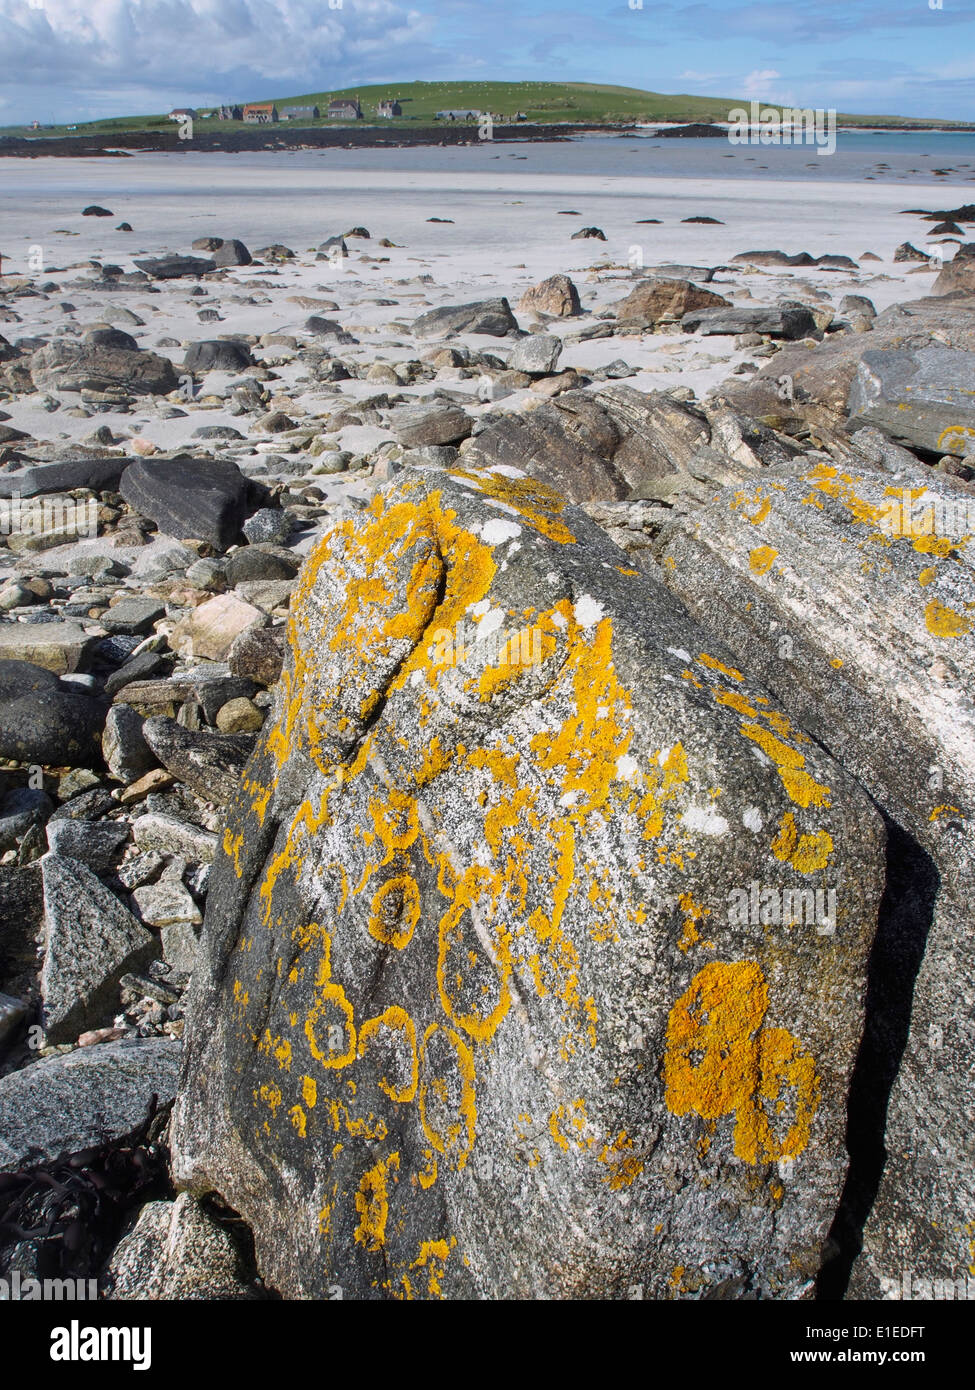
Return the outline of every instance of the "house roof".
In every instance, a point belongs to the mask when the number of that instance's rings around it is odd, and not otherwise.
[[[267,103],[250,103],[244,106],[244,110],[247,111],[270,110],[274,109],[275,104],[272,101]]]

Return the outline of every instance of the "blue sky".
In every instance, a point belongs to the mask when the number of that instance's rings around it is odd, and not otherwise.
[[[851,111],[975,119],[975,0],[907,0],[668,0],[546,0],[0,0],[0,125],[35,119],[50,121],[150,112],[232,98],[250,99],[373,82],[460,79],[591,81],[673,92],[765,99]]]

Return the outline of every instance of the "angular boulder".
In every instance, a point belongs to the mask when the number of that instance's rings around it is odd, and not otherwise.
[[[194,538],[208,541],[218,549],[224,550],[237,540],[244,520],[253,507],[248,504],[248,481],[236,464],[222,459],[204,459],[181,455],[171,459],[138,459],[127,467],[120,480],[119,491],[132,508],[153,521],[162,533],[175,539]]]
[[[681,327],[688,332],[700,331],[703,335],[726,335],[750,332],[757,332],[791,340],[804,338],[816,332],[816,322],[811,309],[781,306],[755,307],[731,306],[727,308],[708,308],[691,310],[681,318]]]
[[[713,428],[699,408],[678,402],[663,393],[643,394],[628,386],[614,385],[597,392],[570,390],[534,409],[506,414],[480,432],[463,455],[465,468],[515,467],[561,492],[571,501],[582,503],[650,498],[666,500],[681,492],[703,502],[719,486],[735,482],[761,461],[743,442],[741,430],[720,430],[712,448]],[[759,449],[762,427],[756,426],[750,433]]]
[[[218,1191],[254,1229],[260,1271],[286,1297],[324,1297],[337,1284],[347,1297],[539,1297],[702,1296],[743,1284],[763,1297],[798,1297],[815,1275],[845,1173],[845,1097],[861,1031],[865,972],[882,881],[883,827],[865,795],[656,583],[640,577],[586,516],[534,479],[466,472],[410,474],[326,536],[306,563],[292,611],[288,660],[268,725],[226,817],[188,1009],[188,1062],[172,1123],[176,1183],[196,1193]],[[765,889],[782,910],[775,928],[748,917],[748,896]],[[797,920],[793,895],[818,891],[825,911]]]
[[[172,255],[164,257],[136,260],[134,264],[153,279],[162,280],[189,277],[197,278],[215,269],[215,261],[197,257]]]
[[[975,352],[934,345],[913,351],[905,348],[866,352],[860,359],[847,402],[850,426],[873,425],[895,440],[941,454],[967,455],[975,452]]]
[[[0,1079],[0,1172],[16,1171],[32,1163],[49,1163],[61,1156],[81,1151],[130,1134],[146,1120],[154,1095],[160,1106],[167,1104],[175,1092],[181,1057],[181,1043],[168,1039],[126,1039],[47,1058]]]
[[[550,277],[524,292],[517,306],[519,313],[538,313],[560,317],[571,317],[582,313],[578,291],[574,283],[568,276],[558,274]]]
[[[641,281],[625,298],[613,305],[619,327],[653,327],[665,318],[679,318],[691,311],[729,307],[731,303],[721,295],[701,288],[688,280],[662,277],[652,277]]]
[[[455,443],[470,436],[473,424],[472,419],[462,407],[439,401],[433,401],[403,406],[391,411],[388,423],[398,441],[407,448]]]
[[[469,333],[500,337],[516,330],[518,326],[506,298],[495,298],[457,306],[450,306],[431,309],[414,320],[411,331],[417,338],[440,338],[462,333]]]
[[[142,971],[158,953],[158,942],[83,863],[51,852],[42,859],[45,924],[45,957],[41,976],[42,1022],[48,1043],[75,1042],[82,1032],[109,1024],[119,1009],[119,983],[124,973]]]
[[[30,360],[31,377],[36,390],[76,392],[87,390],[103,392],[121,389],[135,396],[166,394],[176,389],[178,382],[172,363],[166,358],[149,351],[83,344],[67,339],[58,339],[35,351]]]

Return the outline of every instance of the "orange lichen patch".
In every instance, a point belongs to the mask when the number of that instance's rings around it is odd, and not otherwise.
[[[943,816],[955,814],[964,817],[964,813],[956,806],[946,804],[942,804],[935,807],[929,815],[929,822],[935,822]]]
[[[719,704],[730,707],[748,719],[757,719],[760,712],[753,707],[744,696],[734,691],[720,689],[713,692],[715,701]]]
[[[928,631],[937,637],[947,639],[964,635],[972,631],[972,620],[933,599],[928,604],[925,609],[925,623]]]
[[[340,1069],[354,1062],[356,1055],[356,1033],[353,1007],[339,984],[328,981],[321,983],[305,1023],[305,1032],[312,1056],[326,1069]]]
[[[921,570],[918,576],[918,582],[921,587],[926,587],[936,578],[937,572],[936,567],[932,566]]]
[[[241,869],[239,858],[240,852],[243,846],[244,836],[243,830],[234,837],[230,829],[226,827],[223,837],[222,846],[225,853],[233,859],[235,875],[240,879]]]
[[[575,543],[576,538],[564,523],[558,519],[566,504],[566,498],[547,485],[532,478],[508,478],[492,472],[469,472],[460,469],[451,471],[453,476],[461,477],[476,484],[482,494],[510,506],[539,533],[554,541],[564,544]]]
[[[300,850],[301,842],[311,837],[324,825],[330,823],[329,800],[336,787],[332,786],[321,796],[318,813],[313,812],[310,802],[306,801],[300,805],[290,825],[285,845],[281,851],[273,858],[266,871],[259,894],[263,907],[264,924],[270,925],[274,889],[280,875],[288,868],[296,872],[302,861]]]
[[[456,1237],[451,1236],[449,1240],[445,1239],[421,1242],[419,1257],[409,1265],[409,1270],[424,1271],[427,1283],[427,1293],[431,1298],[442,1298],[442,1282],[450,1252],[456,1245]],[[404,1296],[408,1300],[413,1298],[413,1285],[408,1273],[404,1274],[401,1280]]]
[[[755,961],[713,962],[700,971],[671,1010],[668,1021],[664,1071],[666,1105],[677,1116],[693,1113],[711,1121],[736,1113],[733,1141],[736,1155],[751,1164],[798,1156],[807,1146],[819,1100],[819,1083],[812,1058],[802,1050],[798,1040],[784,1029],[761,1029],[770,1002],[763,972]],[[794,1119],[782,1141],[776,1139],[763,1103],[769,1102],[777,1116],[785,1111],[782,1091],[791,1087],[795,1094]]]
[[[711,912],[701,903],[697,902],[689,891],[679,895],[678,902],[683,915],[683,928],[681,937],[678,942],[678,948],[683,952],[687,951],[700,940],[699,924]]]
[[[419,766],[413,775],[413,782],[418,787],[426,786],[450,767],[453,761],[454,751],[442,749],[439,736],[434,736],[430,743],[421,752]]]
[[[267,1105],[273,1116],[282,1103],[283,1097],[280,1087],[275,1084],[263,1084],[254,1094],[256,1103],[258,1099]]]
[[[368,1252],[376,1253],[385,1245],[388,1214],[388,1178],[391,1171],[399,1169],[400,1157],[397,1151],[384,1160],[380,1160],[363,1175],[355,1196],[355,1208],[359,1218],[354,1234],[355,1243],[363,1246]]]
[[[844,664],[843,659],[836,657],[830,659],[830,665],[835,669],[840,669]]]
[[[289,1112],[289,1118],[299,1137],[305,1138],[307,1131],[307,1118],[305,1113],[300,1105],[294,1105]]]
[[[868,503],[856,493],[856,479],[831,464],[819,463],[804,475],[804,480],[810,483],[814,490],[838,501],[843,505],[854,522],[868,525],[879,530],[884,526],[889,516],[889,504],[875,505]]]
[[[785,1029],[771,1028],[760,1031],[757,1041],[758,1070],[760,1079],[759,1087],[738,1110],[733,1140],[736,1156],[751,1164],[793,1159],[799,1156],[808,1145],[812,1124],[820,1101],[820,1084],[812,1057],[802,1049],[797,1039]],[[782,1114],[787,1106],[782,1093],[792,1091],[795,1110],[792,1123],[780,1140],[769,1118],[769,1110],[774,1116]]]
[[[517,771],[522,756],[516,751],[506,752],[497,748],[476,749],[467,755],[466,760],[469,767],[475,769],[485,769],[489,771],[496,782],[514,790],[518,788]]]
[[[258,1051],[264,1055],[274,1057],[282,1071],[290,1071],[292,1060],[292,1046],[289,1039],[273,1036],[269,1028],[265,1030],[258,1047]]]
[[[408,849],[415,841],[419,833],[419,821],[417,804],[414,798],[394,787],[385,789],[385,795],[369,797],[368,810],[374,826],[374,834],[381,842],[386,852],[380,863],[385,864],[392,860],[395,852]],[[367,834],[367,843],[371,837]]]
[[[442,1006],[448,1018],[477,1042],[489,1042],[511,1005],[509,982],[512,966],[509,945],[504,932],[496,932],[493,939],[493,954],[489,958],[472,928],[472,913],[481,911],[488,920],[493,917],[500,887],[498,876],[492,869],[474,865],[466,870],[457,883],[453,902],[441,919],[439,926],[437,969],[437,986]]]
[[[701,653],[698,657],[698,662],[711,670],[718,672],[738,682],[744,681],[744,675],[738,670],[724,664],[717,659],[705,653]]]
[[[792,811],[783,816],[778,832],[771,845],[772,853],[782,862],[788,862],[800,873],[809,874],[827,866],[833,847],[833,839],[825,829],[813,834],[799,834]]]
[[[549,1132],[557,1145],[563,1152],[569,1152],[570,1146],[577,1148],[581,1152],[592,1149],[596,1141],[594,1136],[587,1132],[589,1128],[584,1098],[579,1098],[573,1101],[560,1104],[549,1116],[548,1125]]]
[[[792,801],[806,809],[811,805],[829,806],[831,796],[830,789],[817,782],[805,770],[805,756],[758,724],[748,723],[741,726],[740,732],[755,742],[774,762],[786,791]]]
[[[302,1077],[302,1098],[307,1109],[314,1109],[317,1103],[317,1081],[313,1078],[306,1075]]]
[[[463,1168],[475,1141],[477,1115],[475,1093],[475,1072],[473,1054],[459,1034],[438,1024],[431,1024],[424,1033],[420,1053],[421,1079],[418,1096],[421,1125],[430,1144],[441,1156],[453,1158],[458,1170]],[[436,1049],[440,1052],[439,1060],[432,1055]]]
[[[948,536],[922,535],[913,539],[913,548],[920,554],[931,555],[937,558],[948,558],[955,549],[961,549],[960,545],[952,542]]]
[[[438,1164],[436,1155],[432,1149],[428,1149],[423,1152],[427,1161],[426,1168],[420,1170],[416,1175],[416,1180],[422,1190],[429,1190],[437,1180],[438,1170]]]
[[[251,803],[251,810],[257,817],[259,825],[263,825],[267,810],[273,791],[273,784],[263,784],[255,778],[250,778],[245,771],[241,777],[241,784],[245,792],[254,797]]]
[[[752,574],[759,576],[766,574],[779,554],[772,546],[760,546],[751,550],[749,556],[749,567]]]
[[[607,803],[611,783],[617,778],[617,762],[627,751],[634,735],[627,722],[632,708],[630,693],[617,680],[612,654],[612,621],[607,616],[598,622],[592,636],[587,638],[583,629],[574,619],[572,607],[566,599],[556,606],[567,623],[567,651],[564,672],[573,685],[572,709],[555,732],[534,734],[529,745],[542,772],[560,774],[562,795],[572,796],[573,819]]]
[[[534,806],[537,800],[537,791],[527,786],[512,792],[506,792],[498,803],[487,811],[484,820],[484,836],[493,856],[497,857],[505,833],[516,827],[524,811]]]
[[[367,925],[368,932],[379,942],[399,950],[404,949],[410,941],[419,918],[421,909],[419,888],[414,878],[406,873],[387,880],[375,893],[370,904],[370,913]]]
[[[415,1026],[410,1016],[399,1006],[390,1006],[381,1014],[364,1022],[359,1030],[358,1041],[358,1055],[361,1059],[370,1047],[388,1047],[396,1059],[401,1059],[408,1050],[407,1079],[398,1086],[384,1075],[378,1081],[379,1086],[395,1103],[407,1103],[413,1100],[417,1092],[419,1067]]]
[[[607,1141],[600,1154],[598,1161],[611,1169],[610,1174],[602,1180],[614,1191],[630,1186],[643,1170],[644,1164],[633,1152],[633,1141],[625,1131],[621,1131],[612,1141]]]
[[[772,499],[760,484],[751,496],[744,491],[736,492],[730,504],[732,510],[740,511],[745,518],[754,525],[758,525],[766,519],[771,509]],[[753,507],[755,511],[749,511],[748,507]]]
[[[737,963],[711,962],[700,971],[670,1012],[664,1066],[666,1102],[672,1114],[683,1115],[693,1112],[705,1118],[719,1118],[733,1112],[757,1085],[754,1037],[764,1018],[769,1000],[763,972],[756,962],[745,961]]]

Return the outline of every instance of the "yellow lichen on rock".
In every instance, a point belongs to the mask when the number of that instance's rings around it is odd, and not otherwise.
[[[710,962],[697,975],[669,1012],[663,1071],[667,1107],[676,1116],[695,1114],[708,1121],[736,1114],[733,1138],[734,1153],[750,1165],[798,1156],[807,1146],[820,1097],[814,1062],[791,1033],[781,1029],[761,1029],[770,1003],[764,974],[756,961]],[[764,1105],[779,1106],[784,1088],[795,1092],[795,1119],[782,1140],[776,1138]]]

